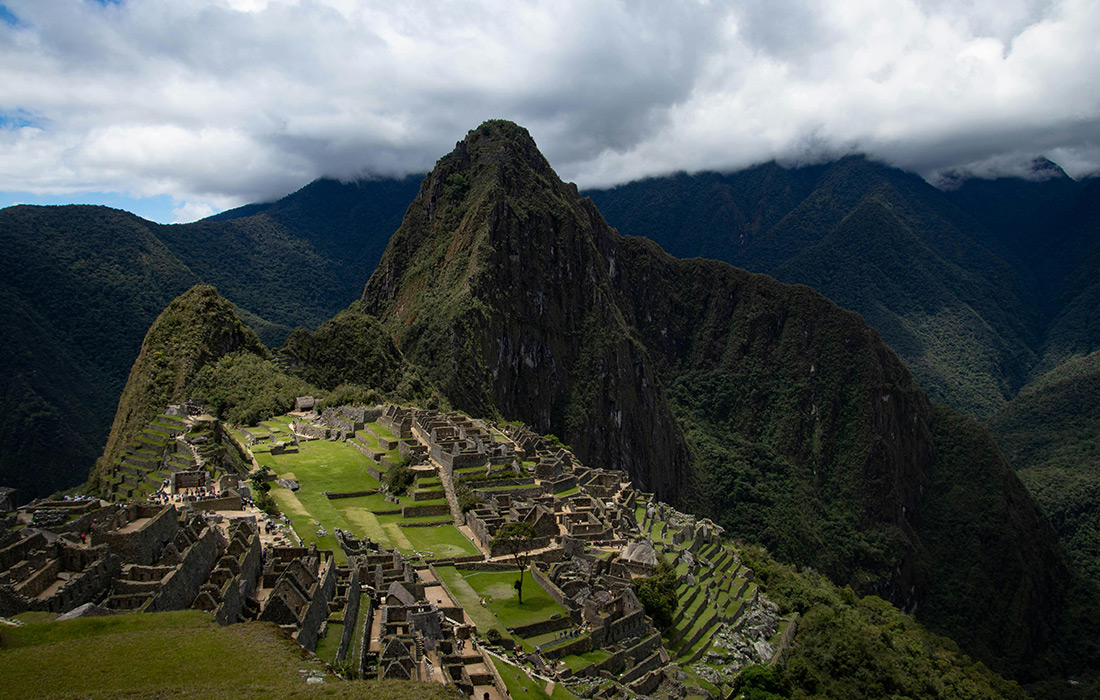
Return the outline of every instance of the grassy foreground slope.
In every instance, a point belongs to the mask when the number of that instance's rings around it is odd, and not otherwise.
[[[271,623],[245,623],[220,628],[203,612],[189,610],[154,614],[139,613],[56,622],[35,615],[25,627],[0,627],[0,696],[11,698],[89,699],[140,698],[226,699],[317,698],[432,700],[459,697],[440,684],[344,682],[330,673],[313,655],[307,653]],[[323,683],[306,683],[310,676],[323,679]]]

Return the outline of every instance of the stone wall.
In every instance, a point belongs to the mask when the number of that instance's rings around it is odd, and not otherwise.
[[[236,492],[231,490],[227,495],[223,495],[217,498],[209,498],[196,501],[191,504],[194,509],[200,511],[215,511],[219,510],[232,511],[238,511],[242,510],[242,503],[241,496]]]
[[[331,492],[327,491],[323,492],[327,499],[332,500],[349,498],[362,497],[372,495],[378,493],[378,490],[363,490],[365,491],[343,492]]]
[[[221,569],[226,557],[233,557],[232,551],[237,548],[236,542],[246,539],[245,549],[236,556],[236,574],[230,577],[220,591],[221,602],[214,613],[215,620],[221,625],[233,624],[239,620],[248,598],[254,594],[261,571],[262,563],[262,548],[258,528],[253,522],[246,524],[239,521],[236,527],[230,531],[231,542],[228,549],[212,575]]]
[[[490,541],[487,545],[489,546],[491,556],[495,557],[512,554],[511,550],[504,544],[493,545]],[[552,541],[553,537],[539,537],[531,540],[531,550],[549,547]]]
[[[215,528],[207,526],[197,540],[182,553],[180,564],[163,581],[161,585],[148,604],[142,608],[144,612],[154,612],[183,609],[191,606],[201,587],[208,577],[220,553],[221,543]]]
[[[327,619],[328,613],[328,602],[332,599],[336,585],[336,571],[335,562],[330,553],[326,569],[321,579],[310,593],[310,602],[301,618],[299,630],[295,638],[307,651],[314,651],[321,627]]]
[[[331,429],[337,430],[351,437],[359,427],[353,417],[349,418],[340,409],[326,408],[322,413],[321,420],[324,425]]]
[[[482,488],[474,489],[475,495],[485,500],[499,493],[504,493],[518,500],[525,500],[537,497],[543,495],[544,489],[540,486],[531,486],[524,488],[510,488],[506,490],[496,491],[491,488]]]
[[[310,439],[328,439],[330,433],[328,429],[312,425],[300,420],[294,423],[294,432],[303,437]]]
[[[335,659],[338,663],[345,660],[348,652],[352,646],[356,623],[360,607],[362,595],[359,580],[358,566],[351,566],[347,597],[342,617],[343,629],[341,640]]]
[[[443,504],[406,506],[401,509],[403,517],[407,518],[422,517],[430,517],[450,514],[450,508],[448,504]]]
[[[644,639],[635,645],[614,653],[607,659],[602,662],[590,666],[582,670],[578,675],[583,676],[596,675],[605,670],[616,675],[626,667],[628,660],[637,663],[643,662],[660,647],[661,637],[659,633],[655,633]],[[593,641],[591,649],[606,646]],[[555,648],[550,651],[555,653],[559,648]],[[556,655],[552,658],[561,658],[561,655]]]
[[[544,482],[544,489],[550,493],[557,494],[576,487],[577,483],[575,476],[569,474],[548,482]]]
[[[557,614],[549,619],[526,625],[509,628],[509,631],[515,636],[527,638],[558,631],[573,626],[575,623],[569,615]]]
[[[0,585],[0,615],[9,616],[28,611],[44,611],[58,613],[63,613],[85,603],[102,599],[122,570],[119,559],[105,547],[100,546],[93,551],[81,550],[83,557],[98,557],[93,561],[88,561],[79,573],[74,573],[51,595],[44,599],[27,597],[14,591],[12,585]]]
[[[620,676],[619,682],[625,685],[628,685],[638,680],[648,673],[664,665],[665,662],[659,650],[652,653],[636,664]]]
[[[138,505],[122,509],[118,513],[130,522],[143,517],[152,518],[138,529],[132,532],[93,530],[91,541],[92,545],[107,544],[122,562],[150,565],[155,563],[166,545],[174,538],[179,527],[177,513],[174,506],[159,507]]]
[[[358,660],[358,668],[360,678],[369,678],[368,673],[372,673],[375,669],[368,669],[367,664],[367,651],[370,645],[370,635],[372,627],[372,619],[374,612],[374,600],[368,596],[367,601],[367,607],[364,613],[365,617],[365,621],[359,647],[360,651],[360,656]]]
[[[538,566],[534,566],[530,569],[535,580],[552,599],[567,610],[574,611],[577,607],[573,600],[568,597],[557,585],[552,582],[547,574],[541,571]]]

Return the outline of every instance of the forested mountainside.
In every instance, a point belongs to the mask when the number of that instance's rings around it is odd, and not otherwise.
[[[173,298],[200,281],[219,285],[248,322],[268,344],[279,346],[296,325],[316,326],[357,297],[416,189],[418,178],[348,184],[322,179],[275,203],[238,210],[191,225],[161,226],[122,211],[93,206],[17,206],[0,210],[0,244],[6,252],[0,263],[0,311],[6,332],[0,346],[11,365],[0,380],[0,410],[8,417],[0,431],[5,446],[0,455],[0,484],[17,487],[23,501],[84,482],[107,437],[116,403],[149,325]]]
[[[1096,434],[1085,417],[1096,413],[1098,399],[1081,388],[1094,363],[1086,358],[1100,348],[1100,179],[1072,180],[1049,160],[1034,161],[1030,178],[964,179],[941,191],[909,174],[853,156],[831,164],[791,169],[770,163],[732,174],[703,173],[651,179],[588,194],[621,232],[650,237],[675,255],[717,258],[788,281],[807,284],[863,316],[904,360],[920,384],[934,398],[987,422],[1011,461],[1052,518],[1072,556],[1089,570],[1100,571],[1100,552],[1089,495],[1100,490],[1090,446]]]
[[[981,419],[989,416],[1023,385],[1037,360],[1044,322],[1037,280],[1025,270],[1015,251],[980,220],[919,177],[858,157],[849,157],[828,165],[789,169],[770,163],[732,174],[705,173],[644,180],[608,190],[587,192],[609,221],[625,234],[647,236],[678,257],[699,256],[722,260],[790,283],[808,284],[846,308],[859,312],[905,360],[922,386],[936,399]]]
[[[966,648],[998,669],[1025,679],[1096,662],[1091,640],[1062,649],[1087,602],[1087,587],[1068,566],[1050,525],[980,426],[929,400],[900,360],[862,319],[806,287],[790,286],[713,261],[674,259],[648,240],[619,236],[574,186],[560,182],[525,130],[506,122],[487,122],[456,146],[424,181],[357,305],[332,323],[362,323],[360,316],[377,316],[406,362],[418,367],[454,407],[476,414],[517,419],[563,438],[587,464],[623,469],[659,496],[711,514],[734,535],[763,543],[780,558],[819,569],[863,592],[878,592],[943,632],[963,638]],[[320,358],[320,365],[303,369],[328,389],[347,382],[366,384],[355,368]],[[879,200],[867,210],[890,209]]]

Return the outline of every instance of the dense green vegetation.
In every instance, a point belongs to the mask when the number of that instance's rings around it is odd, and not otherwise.
[[[321,394],[319,390],[298,377],[284,372],[263,356],[245,350],[226,355],[205,366],[195,378],[193,386],[195,394],[215,415],[231,423],[252,425],[292,410],[296,397]]]
[[[0,411],[5,417],[0,432],[4,447],[0,454],[0,484],[19,487],[21,501],[83,482],[105,442],[118,396],[150,323],[171,299],[199,280],[150,232],[150,224],[135,216],[103,207],[41,207],[19,206],[0,210],[0,245],[6,253],[0,259],[0,322],[6,330],[0,338],[0,352],[8,363],[0,379]]]
[[[120,457],[122,446],[129,442],[157,415],[170,403],[184,401],[195,396],[196,382],[202,369],[227,355],[242,352],[265,358],[267,352],[255,333],[246,327],[235,313],[231,303],[219,296],[212,286],[198,285],[173,300],[150,327],[121,396],[112,429],[102,456],[91,478],[92,482]]]
[[[705,173],[648,179],[607,190],[587,192],[611,224],[624,233],[649,237],[677,257],[701,256],[721,260],[792,283],[807,284],[843,306],[859,312],[906,361],[921,385],[935,398],[975,416],[987,417],[1020,388],[1036,358],[1043,320],[1035,282],[1004,243],[945,194],[913,175],[854,156],[830,164],[790,169],[771,163],[730,174]]]
[[[784,698],[847,698],[872,700],[889,697],[924,698],[1009,698],[1022,700],[1029,696],[1014,682],[1006,681],[962,652],[952,640],[931,633],[887,602],[875,596],[859,597],[849,588],[837,587],[809,569],[800,573],[788,565],[778,563],[761,550],[750,547],[742,550],[742,557],[767,587],[768,597],[779,604],[783,614],[799,613],[797,639],[785,668],[750,673],[743,686]],[[770,697],[766,694],[749,694],[745,697]]]
[[[1077,567],[1095,580],[1100,580],[1100,350],[1087,356],[1074,358],[1038,378],[990,420],[990,428],[1007,456],[1018,470],[1020,477],[1046,512]]]
[[[115,407],[146,330],[171,300],[198,282],[212,283],[237,305],[240,316],[271,348],[281,344],[293,327],[319,324],[358,296],[419,184],[418,176],[399,180],[344,183],[322,179],[275,203],[231,212],[192,225],[160,226],[119,210],[89,206],[40,207],[18,206],[0,210],[0,244],[6,252],[0,263],[0,321],[7,330],[0,342],[0,351],[11,362],[0,381],[0,411],[7,417],[0,432],[5,449],[0,454],[0,484],[19,487],[21,501],[84,482],[108,435]]]
[[[357,302],[311,332],[304,328],[297,328],[286,341],[283,351],[301,365],[303,377],[318,386],[338,392],[342,400],[349,400],[388,397],[396,400],[413,401],[437,406],[442,401],[418,368],[405,361],[393,340],[376,318],[361,312]]]
[[[675,572],[669,564],[662,558],[658,563],[657,570],[653,575],[636,580],[634,586],[637,598],[658,628],[663,629],[670,625],[678,603]]]

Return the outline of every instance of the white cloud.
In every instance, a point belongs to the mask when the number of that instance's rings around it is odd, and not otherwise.
[[[191,201],[180,204],[172,209],[172,213],[175,217],[173,223],[190,223],[217,213],[214,207],[208,203],[202,202],[189,202]]]
[[[342,0],[129,0],[105,6],[85,0],[4,0],[19,24],[0,23],[0,190],[43,192],[118,190],[148,196],[171,195],[189,215],[202,203],[217,208],[283,195],[317,176],[393,175],[426,170],[471,128],[487,118],[508,117],[528,127],[561,175],[585,185],[607,184],[679,169],[730,169],[773,158],[797,162],[858,150],[926,175],[975,163],[975,172],[1046,153],[1076,175],[1100,169],[1100,4],[1086,0],[745,0],[737,3],[575,0],[551,3],[433,2],[401,3]],[[20,126],[2,126],[10,114],[20,115]]]

